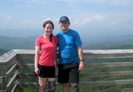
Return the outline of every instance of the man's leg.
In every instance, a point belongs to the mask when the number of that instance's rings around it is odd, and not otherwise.
[[[69,83],[65,83],[61,85],[63,85],[63,92],[69,92]]]
[[[58,65],[58,81],[61,85],[62,83],[63,91],[64,92],[69,92],[69,82],[68,84],[69,78],[69,70],[67,69],[65,69],[61,66],[63,65]]]
[[[73,87],[73,92],[80,92],[79,89],[79,75],[78,66],[79,68],[78,63],[76,66],[72,67],[70,71],[69,80],[71,84],[72,89]]]
[[[48,81],[48,92],[55,92],[56,86],[55,81]]]
[[[73,87],[73,92],[81,92],[79,91],[79,87],[78,83],[71,83],[72,89]]]

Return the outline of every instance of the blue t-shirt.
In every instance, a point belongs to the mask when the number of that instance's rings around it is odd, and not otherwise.
[[[63,33],[62,31],[58,32],[56,36],[57,36],[58,40],[59,54],[59,62],[57,63],[61,64],[76,63],[78,63],[78,58],[77,47],[81,46],[82,44],[79,34],[75,31],[71,29],[70,28],[67,32]]]

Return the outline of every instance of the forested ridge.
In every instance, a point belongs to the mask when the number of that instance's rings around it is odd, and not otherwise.
[[[96,44],[93,44],[83,47],[84,50],[92,50],[93,49],[93,50],[96,50],[96,49],[133,49],[133,45],[132,44],[107,44],[107,43],[96,43]],[[26,46],[21,45],[21,48],[19,47],[18,48],[16,47],[17,49],[35,49],[33,48],[34,46],[33,44],[30,44],[28,45],[27,43],[25,43],[26,44]],[[8,49],[8,50],[7,49],[0,49],[0,55],[4,54],[5,53],[8,51],[12,49]],[[11,47],[11,46],[8,46],[8,47]],[[32,46],[32,48],[30,48]],[[33,46],[32,45],[33,45]]]
[[[0,49],[0,55],[1,55],[9,51],[9,50]]]
[[[131,44],[117,44],[111,45],[104,43],[98,43],[96,44],[92,44],[88,46],[84,47],[84,49],[133,49],[133,45]]]

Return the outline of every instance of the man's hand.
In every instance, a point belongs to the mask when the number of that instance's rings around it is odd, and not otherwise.
[[[80,61],[79,65],[79,69],[77,70],[81,71],[84,67],[84,61]]]

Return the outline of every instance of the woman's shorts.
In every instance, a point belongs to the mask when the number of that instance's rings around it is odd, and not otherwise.
[[[58,67],[58,82],[61,83],[69,83],[67,82],[72,83],[79,83],[79,74],[78,67],[79,69],[79,64],[68,64],[62,65],[64,64],[59,64]]]
[[[43,66],[38,64],[38,67],[40,71],[39,75],[35,74],[37,76],[39,76],[45,78],[54,78],[55,76],[55,67],[53,66]]]

